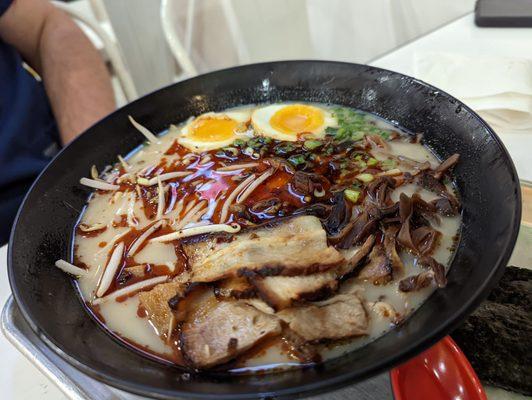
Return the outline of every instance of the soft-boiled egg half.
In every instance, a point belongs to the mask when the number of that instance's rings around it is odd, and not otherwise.
[[[249,121],[251,112],[247,110],[239,110],[220,113],[207,113],[200,116],[189,122],[182,128],[181,133],[177,140],[179,144],[195,152],[200,152],[217,149],[231,145],[235,139],[246,134],[242,129],[243,124]]]
[[[251,118],[253,126],[258,135],[267,136],[277,140],[288,141],[296,141],[301,138],[324,138],[326,127],[333,127],[337,126],[337,121],[328,110],[314,106],[303,104],[275,104],[256,109],[252,114]]]

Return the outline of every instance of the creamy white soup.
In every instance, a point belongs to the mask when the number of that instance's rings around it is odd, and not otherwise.
[[[148,356],[189,369],[200,370],[215,369],[244,373],[276,371],[331,359],[369,343],[406,320],[435,289],[446,285],[446,274],[458,236],[460,221],[460,206],[452,187],[450,171],[459,160],[456,154],[441,162],[422,144],[422,135],[413,135],[367,113],[331,105],[303,103],[286,103],[249,106],[196,116],[156,136],[131,117],[132,128],[145,135],[148,142],[100,173],[94,168],[79,182],[93,189],[75,230],[73,262],[58,261],[56,266],[77,277],[78,287],[88,309],[104,328],[128,345]]]

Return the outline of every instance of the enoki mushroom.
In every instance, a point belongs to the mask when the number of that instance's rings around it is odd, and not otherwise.
[[[255,174],[251,174],[251,175],[239,184],[231,193],[228,197],[223,205],[220,218],[220,222],[222,223],[226,221],[228,215],[229,209],[235,199],[240,193],[243,190],[255,179]]]
[[[109,300],[117,299],[117,298],[130,295],[142,290],[149,288],[157,284],[164,282],[170,277],[166,275],[164,276],[159,276],[149,279],[142,281],[136,283],[120,289],[113,292],[106,296],[99,298],[94,299],[92,302],[93,305],[97,305]]]
[[[272,168],[265,172],[255,181],[248,186],[237,198],[237,204],[239,204],[246,200],[253,192],[256,188],[272,175],[276,171]]]
[[[236,233],[240,231],[241,227],[237,224],[211,224],[213,225],[199,226],[182,229],[172,233],[154,238],[149,241],[152,242],[166,242],[174,240],[197,235],[202,234],[219,232]]]
[[[120,186],[118,185],[111,184],[103,181],[86,178],[85,177],[80,179],[80,183],[83,185],[96,189],[110,191],[114,191],[120,189]]]
[[[157,137],[148,129],[139,123],[129,115],[128,116],[129,120],[134,127],[141,133],[145,136],[148,141],[152,143],[159,143],[159,141]]]
[[[55,266],[60,269],[64,272],[74,276],[77,277],[87,274],[88,271],[84,269],[78,267],[61,259],[55,262]]]
[[[140,247],[147,239],[150,236],[164,225],[165,221],[161,220],[162,221],[159,221],[154,224],[144,232],[141,236],[136,239],[130,247],[127,253],[129,255],[127,256],[132,256],[137,252]]]
[[[102,297],[107,291],[111,285],[114,278],[121,263],[122,258],[124,250],[124,243],[120,242],[114,249],[109,261],[102,275],[99,286],[96,292],[96,297]]]

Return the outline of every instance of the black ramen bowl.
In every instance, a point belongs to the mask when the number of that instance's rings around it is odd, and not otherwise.
[[[502,273],[510,256],[518,233],[520,217],[520,194],[518,178],[510,157],[496,134],[472,111],[458,100],[431,86],[410,77],[364,65],[316,61],[291,61],[242,66],[202,75],[161,89],[122,108],[96,124],[65,148],[48,166],[33,185],[20,209],[11,235],[8,256],[9,280],[17,303],[32,329],[58,354],[81,371],[103,382],[130,392],[163,399],[181,396],[188,398],[239,399],[264,397],[289,398],[336,389],[386,370],[423,351],[453,329],[483,300]],[[144,139],[128,122],[129,114],[153,131],[160,131],[191,116],[245,104],[294,100],[338,104],[373,113],[416,133],[424,133],[425,142],[441,160],[457,152],[462,156],[454,172],[463,208],[460,238],[448,276],[448,286],[435,291],[417,311],[400,326],[364,347],[339,358],[311,368],[260,376],[238,376],[225,373],[190,373],[149,359],[119,343],[90,317],[83,306],[71,279],[53,266],[58,258],[71,259],[73,227],[85,204],[88,192],[79,185],[80,177],[86,176],[94,163],[100,169],[116,160],[116,154],[126,154]]]

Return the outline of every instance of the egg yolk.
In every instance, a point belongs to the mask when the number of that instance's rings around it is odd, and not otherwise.
[[[324,119],[322,111],[315,107],[304,105],[289,105],[281,109],[274,113],[270,120],[270,125],[275,129],[281,132],[289,134],[295,134],[305,132],[312,132],[322,126],[324,122]]]
[[[190,134],[188,136],[192,139],[199,142],[216,142],[230,139],[235,135],[234,131],[238,124],[237,121],[227,118],[203,118],[195,121],[192,126]]]

